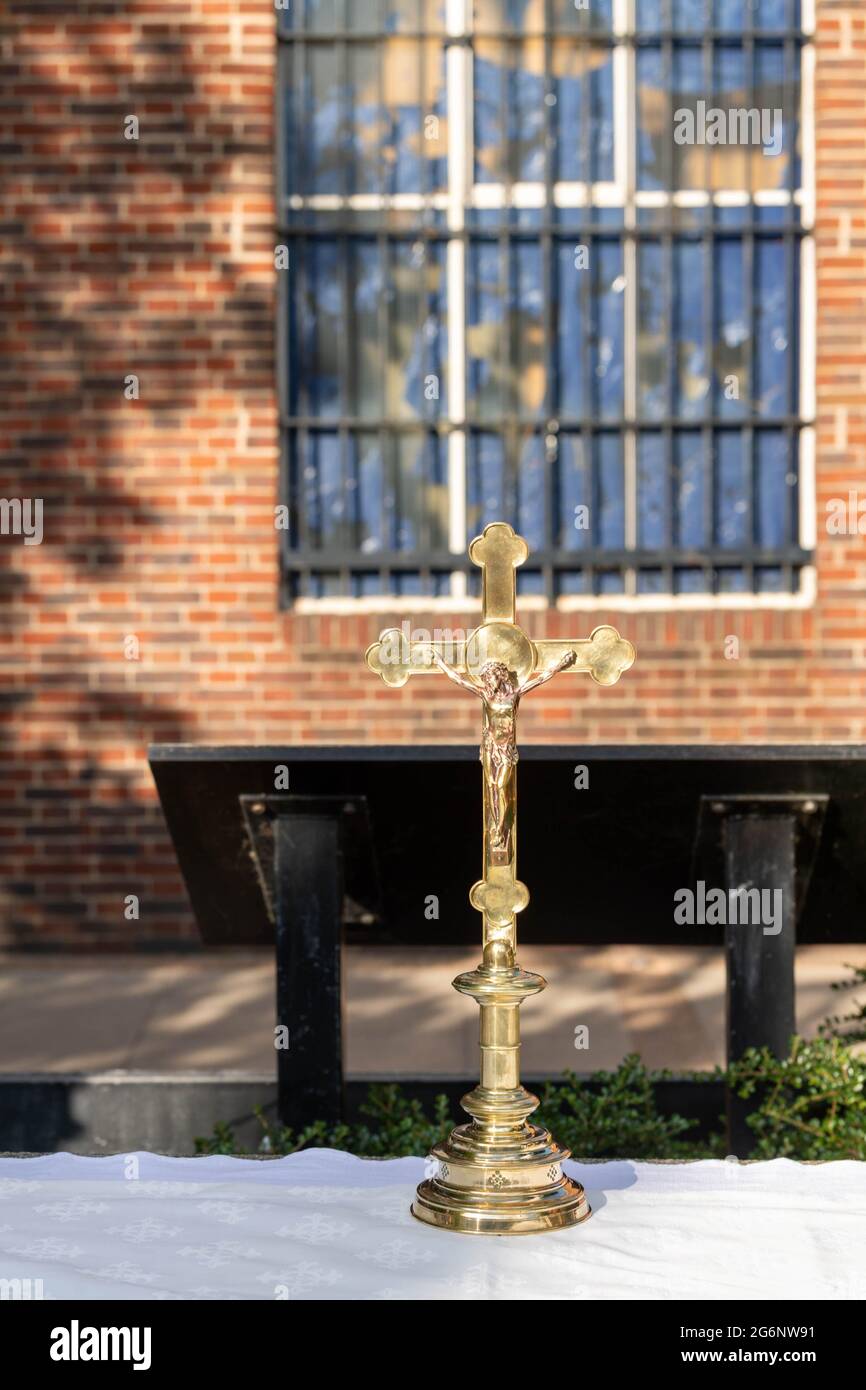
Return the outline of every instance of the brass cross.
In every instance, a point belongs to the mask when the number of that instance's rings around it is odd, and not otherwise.
[[[599,684],[612,686],[635,659],[634,648],[610,626],[597,627],[588,639],[532,641],[515,622],[516,570],[528,556],[527,544],[506,523],[493,523],[471,544],[469,555],[483,572],[482,622],[466,640],[412,641],[395,628],[385,632],[366,652],[367,665],[391,686],[403,686],[410,677],[440,672],[482,701],[482,761],[484,798],[484,876],[471,888],[470,902],[484,916],[483,959],[479,968],[459,975],[453,985],[480,1005],[481,1076],[479,1085],[461,1102],[473,1123],[457,1127],[446,1142],[433,1149],[438,1171],[419,1186],[411,1211],[419,1219],[442,1228],[477,1233],[511,1234],[557,1229],[583,1222],[591,1212],[584,1192],[562,1169],[568,1154],[546,1130],[527,1121],[539,1102],[519,1084],[519,1007],[524,999],[544,988],[545,980],[516,966],[516,915],[528,905],[529,891],[516,877],[516,716],[521,697],[565,670],[588,671]]]
[[[484,771],[484,874],[470,891],[470,903],[484,915],[484,965],[490,968],[514,967],[515,917],[529,903],[528,889],[516,878],[516,716],[520,697],[563,671],[587,672],[601,685],[613,685],[635,660],[634,648],[611,626],[598,626],[587,639],[532,641],[516,623],[516,570],[530,554],[526,542],[506,523],[496,522],[488,526],[470,545],[470,559],[483,570],[482,623],[465,641],[410,641],[398,628],[385,631],[366,653],[367,665],[389,685],[399,688],[411,677],[444,672],[458,685],[483,699],[481,759]]]

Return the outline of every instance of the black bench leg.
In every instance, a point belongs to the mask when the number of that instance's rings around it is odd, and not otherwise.
[[[729,919],[726,930],[728,1062],[736,1061],[748,1047],[768,1047],[778,1058],[788,1055],[791,1036],[795,1030],[796,846],[797,824],[795,815],[730,815],[725,822],[724,856],[729,904],[731,891],[754,889],[781,890],[778,933],[769,935],[765,926],[749,920],[733,923]],[[754,1102],[727,1094],[728,1152],[738,1157],[748,1157],[755,1139],[746,1121]]]
[[[278,1109],[281,1122],[297,1131],[315,1118],[337,1123],[343,1115],[342,1023],[341,993],[342,875],[339,813],[281,812],[274,822],[274,837],[277,1001],[277,1022],[288,1033],[288,1047],[277,1047]]]

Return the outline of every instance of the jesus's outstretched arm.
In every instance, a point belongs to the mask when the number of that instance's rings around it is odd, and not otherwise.
[[[463,675],[453,667],[449,665],[439,653],[434,651],[431,656],[434,664],[454,683],[466,690],[482,698],[484,693],[480,686]]]
[[[517,695],[521,697],[532,690],[546,683],[563,670],[567,669],[576,662],[577,658],[575,651],[570,651],[565,654],[553,667],[532,678],[519,687]]]

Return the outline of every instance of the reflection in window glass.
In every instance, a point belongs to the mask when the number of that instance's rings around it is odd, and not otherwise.
[[[673,337],[675,356],[675,411],[682,419],[693,419],[706,414],[709,400],[709,365],[706,359],[705,341],[704,266],[705,251],[699,242],[679,240],[674,246],[673,263],[675,282],[674,291]]]
[[[608,47],[586,49],[561,41],[553,44],[554,105],[551,109],[556,136],[556,178],[568,182],[610,182],[614,176],[614,114],[613,61]]]
[[[509,330],[514,347],[509,394],[517,402],[519,414],[525,418],[539,418],[544,411],[547,385],[544,355],[542,268],[541,247],[533,242],[521,241],[513,248],[509,297],[511,320]]]
[[[637,98],[637,128],[636,137],[637,183],[639,189],[662,189],[665,185],[665,152],[669,154],[674,147],[668,129],[668,96],[663,87],[663,67],[661,49],[653,46],[638,48],[636,56]]]
[[[715,248],[715,272],[714,276],[716,340],[714,347],[714,414],[720,417],[742,418],[747,411],[750,386],[748,368],[750,345],[750,331],[746,313],[744,248],[740,239],[724,238],[717,241]]]
[[[638,391],[639,413],[646,418],[659,419],[667,413],[671,344],[667,331],[668,302],[665,294],[666,252],[661,243],[646,241],[639,247],[638,322]]]
[[[505,183],[516,181],[542,181],[545,173],[544,145],[546,122],[543,45],[537,41],[528,41],[520,45],[480,39],[476,42],[474,72],[475,100],[476,182]]]

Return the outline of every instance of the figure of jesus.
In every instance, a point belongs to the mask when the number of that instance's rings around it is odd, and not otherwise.
[[[554,666],[519,685],[515,683],[507,666],[502,661],[488,660],[480,669],[477,679],[464,675],[451,666],[435,651],[432,655],[433,661],[453,682],[483,700],[486,714],[480,752],[488,798],[489,810],[490,847],[495,852],[506,853],[508,848],[507,816],[510,803],[509,791],[514,768],[518,760],[516,740],[516,715],[521,696],[546,683],[558,673],[574,665],[577,658],[574,650],[565,654]]]

